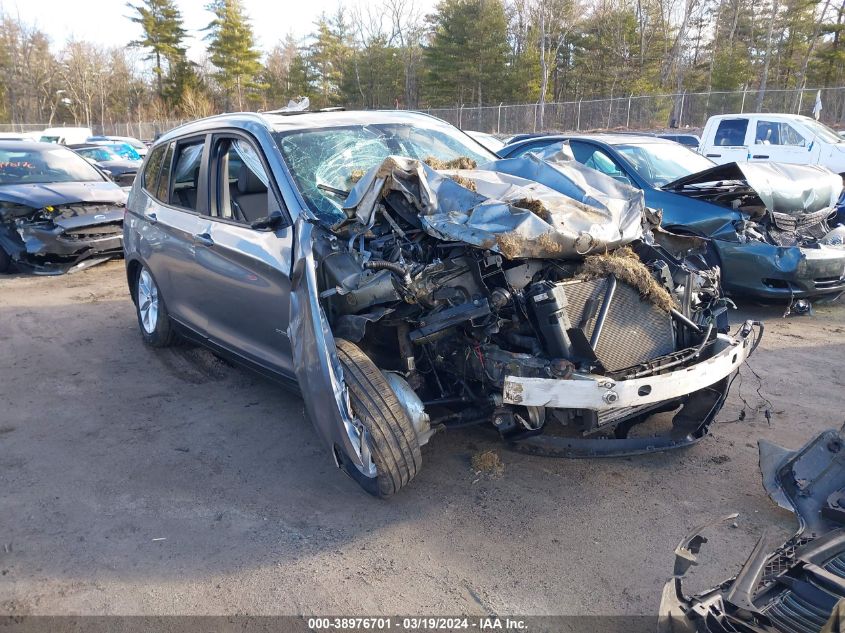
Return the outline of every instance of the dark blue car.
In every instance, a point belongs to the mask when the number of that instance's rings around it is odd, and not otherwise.
[[[768,163],[716,165],[706,158],[675,142],[654,136],[621,134],[578,136],[562,135],[528,138],[507,145],[498,152],[504,159],[550,150],[550,146],[564,142],[578,162],[643,190],[647,206],[662,210],[664,229],[710,238],[708,255],[712,264],[721,265],[723,287],[729,293],[771,298],[806,297],[839,293],[845,290],[845,248],[842,244],[845,229],[830,230],[837,197],[842,205],[842,185],[837,176],[815,166],[783,165]]]

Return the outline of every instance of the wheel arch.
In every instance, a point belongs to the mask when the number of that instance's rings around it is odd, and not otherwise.
[[[133,303],[137,303],[137,286],[138,278],[143,267],[143,263],[137,259],[133,258],[126,261],[126,267],[127,281],[130,294]]]

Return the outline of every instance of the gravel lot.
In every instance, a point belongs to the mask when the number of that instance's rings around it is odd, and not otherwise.
[[[845,418],[845,302],[816,306],[814,316],[781,319],[783,307],[745,305],[733,322],[752,316],[767,320],[765,341],[750,362],[763,384],[745,366],[711,436],[690,449],[642,457],[596,461],[551,460],[516,454],[497,442],[495,433],[479,428],[438,435],[423,450],[423,471],[406,491],[386,502],[367,497],[336,468],[305,415],[300,397],[194,347],[155,352],[142,346],[120,261],[77,274],[56,278],[4,277],[0,285],[0,614],[377,614],[381,613],[518,614],[651,614],[657,609],[661,588],[672,568],[672,549],[691,527],[734,510],[741,512],[737,527],[714,529],[692,581],[701,589],[737,571],[765,525],[784,537],[793,529],[792,516],[772,505],[762,489],[757,468],[757,437],[795,448],[822,429],[840,426]],[[479,477],[470,467],[472,455],[490,448],[498,449],[505,468],[500,478]],[[771,425],[764,417],[757,387],[773,403]],[[750,408],[741,422],[742,394]]]

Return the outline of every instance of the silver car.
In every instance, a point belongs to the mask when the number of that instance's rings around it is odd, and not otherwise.
[[[301,390],[309,416],[330,448],[336,463],[372,495],[389,496],[411,481],[421,467],[421,448],[434,433],[477,424],[491,425],[512,446],[531,453],[577,457],[634,454],[690,445],[704,437],[725,399],[732,375],[760,340],[760,328],[748,321],[729,336],[726,303],[721,297],[718,271],[704,262],[702,241],[663,232],[658,211],[645,208],[641,192],[561,155],[500,159],[461,131],[437,119],[412,112],[335,112],[221,115],[179,127],[160,138],[150,150],[130,193],[124,227],[126,270],[143,340],[153,347],[167,346],[181,335]],[[638,433],[641,424],[659,413],[666,430],[660,435]]]

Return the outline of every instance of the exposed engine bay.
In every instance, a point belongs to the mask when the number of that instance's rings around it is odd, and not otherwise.
[[[663,189],[732,208],[742,213],[746,219],[735,227],[742,242],[761,242],[784,247],[798,246],[808,248],[818,247],[823,244],[839,245],[843,243],[841,230],[832,230],[836,213],[835,206],[842,193],[842,177],[816,165],[766,163],[727,163],[680,179],[663,187]]]
[[[702,438],[725,400],[731,375],[759,343],[762,329],[747,321],[735,337],[728,336],[728,301],[720,297],[719,268],[710,268],[701,255],[703,240],[671,234],[661,229],[659,212],[644,207],[642,192],[567,159],[544,160],[532,155],[478,166],[469,159],[417,161],[392,155],[365,173],[348,172],[349,190],[318,182],[316,187],[338,199],[346,216],[313,243],[321,301],[334,336],[357,343],[389,378],[413,424],[422,445],[436,429],[492,422],[502,437],[529,452],[572,457],[631,454],[687,445]],[[632,430],[657,413],[671,413],[667,432],[637,436]]]
[[[49,275],[81,270],[122,255],[122,204],[76,203],[36,208],[18,205],[0,208],[0,246],[19,269],[37,274]]]

